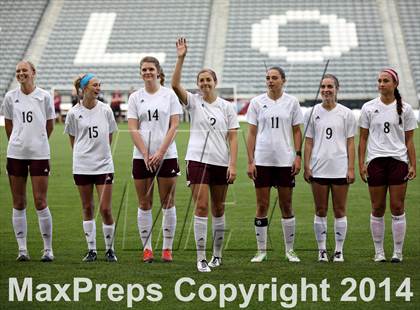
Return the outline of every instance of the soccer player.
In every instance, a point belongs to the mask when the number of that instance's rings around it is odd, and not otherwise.
[[[182,108],[173,90],[162,86],[164,79],[163,71],[157,58],[147,56],[140,61],[140,74],[145,86],[131,94],[128,102],[128,126],[132,140],[134,144],[132,173],[139,203],[137,220],[140,237],[143,245],[143,262],[153,262],[152,235],[153,223],[152,210],[154,178],[157,177],[161,207],[163,213],[162,224],[163,236],[162,259],[165,263],[173,261],[172,248],[177,219],[174,199],[176,182],[179,171],[177,148],[174,140],[179,123],[179,115],[183,113]]]
[[[24,60],[18,63],[16,67],[16,78],[20,85],[14,90],[9,91],[5,96],[2,108],[5,119],[5,129],[8,140],[7,157],[7,169],[13,202],[13,208],[12,223],[19,250],[17,261],[26,261],[30,260],[27,247],[26,188],[28,170],[31,177],[33,196],[41,234],[44,245],[44,250],[40,261],[49,262],[54,259],[52,244],[52,218],[47,202],[48,177],[50,172],[50,149],[48,139],[53,130],[55,115],[53,103],[49,93],[35,85],[36,69],[31,62]]]
[[[237,138],[237,130],[239,126],[236,111],[233,104],[228,102],[217,96],[215,88],[217,84],[217,78],[215,72],[210,69],[202,69],[197,76],[197,85],[201,93],[196,95],[186,91],[181,84],[181,75],[183,63],[187,52],[187,40],[181,37],[177,39],[176,45],[177,49],[177,60],[172,79],[172,86],[179,99],[189,112],[191,118],[190,137],[186,156],[187,166],[187,180],[192,191],[192,195],[195,204],[194,231],[197,253],[197,268],[199,272],[211,272],[210,267],[216,268],[222,264],[222,251],[225,227],[225,202],[228,185],[233,183],[236,177],[236,166],[238,145]],[[210,190],[213,239],[213,254],[211,260],[207,263],[206,256],[207,226],[209,206],[209,192]]]
[[[83,208],[83,227],[88,247],[88,252],[82,261],[91,263],[97,259],[96,238],[96,225],[94,215],[94,186],[99,198],[99,208],[103,223],[102,227],[106,248],[105,259],[109,262],[116,262],[117,260],[114,249],[115,224],[112,215],[112,187],[114,176],[114,167],[111,152],[111,146],[112,136],[117,127],[113,113],[110,107],[97,99],[101,85],[99,80],[91,72],[76,79],[74,83],[75,88],[81,91],[83,100],[70,109],[67,115],[65,123],[65,132],[69,134],[70,142],[73,152],[73,173],[74,181],[78,188]]]
[[[386,196],[388,190],[390,195],[390,205],[392,220],[392,231],[394,243],[394,249],[391,262],[397,263],[402,261],[403,257],[402,252],[406,229],[405,207],[404,203],[407,186],[407,181],[416,178],[416,160],[415,149],[413,140],[414,130],[417,126],[415,116],[411,106],[402,100],[398,89],[399,79],[396,71],[388,68],[381,71],[377,77],[379,96],[363,105],[359,122],[360,130],[360,139],[358,153],[360,175],[363,181],[368,183],[371,202],[371,208],[370,226],[375,249],[374,262],[385,262],[386,258],[383,245],[385,227],[384,216],[386,208]]]
[[[301,166],[301,155],[302,137],[300,126],[303,122],[303,118],[298,99],[284,92],[283,88],[286,78],[283,68],[277,67],[270,67],[266,73],[266,80],[267,92],[252,99],[246,117],[249,124],[247,143],[248,163],[247,175],[254,181],[257,201],[255,223],[255,228],[258,252],[251,260],[251,262],[261,262],[267,258],[266,248],[268,219],[267,214],[269,207],[270,190],[272,186],[277,188],[279,203],[282,215],[282,224],[285,246],[285,255],[287,260],[291,262],[299,262],[300,260],[293,249],[295,233],[295,219],[292,204],[292,194],[295,183],[295,176],[299,173]]]
[[[307,126],[304,153],[304,179],[311,184],[315,205],[314,229],[319,251],[318,262],[328,262],[329,260],[326,248],[327,226],[327,218],[329,194],[331,192],[334,212],[335,250],[333,258],[334,262],[344,262],[343,247],[347,230],[346,204],[349,185],[355,180],[354,171],[355,152],[354,137],[357,127],[355,118],[351,110],[337,102],[337,93],[339,89],[339,81],[333,74],[325,74],[320,87],[322,102],[313,107],[312,114],[308,112],[305,119],[305,125]]]

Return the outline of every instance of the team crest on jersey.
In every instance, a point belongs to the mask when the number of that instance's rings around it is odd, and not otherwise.
[[[267,104],[266,106],[264,103],[263,108],[267,108]]]
[[[81,119],[84,117],[81,115],[80,114],[78,118]]]
[[[379,113],[379,110],[377,109],[373,112],[375,113]]]
[[[320,116],[318,116],[320,115],[316,116],[315,120],[317,121],[320,120]]]

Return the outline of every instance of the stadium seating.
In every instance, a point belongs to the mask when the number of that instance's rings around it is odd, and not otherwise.
[[[400,23],[402,27],[404,33],[405,43],[408,54],[413,77],[415,81],[418,98],[420,101],[420,22],[419,18],[420,14],[420,2],[416,0],[398,0],[399,9]]]
[[[49,0],[23,0],[19,1],[9,0],[0,0],[0,69],[0,99],[2,99],[14,75],[16,64],[23,57]]]
[[[279,65],[285,69],[288,81],[287,91],[302,98],[309,99],[315,96],[327,57],[331,59],[328,71],[337,75],[341,84],[340,96],[347,98],[368,98],[376,95],[375,78],[378,70],[387,64],[387,55],[375,0],[351,1],[317,0],[312,1],[298,0],[281,1],[271,0],[230,0],[230,14],[224,61],[225,65],[223,74],[224,82],[236,85],[239,96],[247,96],[265,91],[265,66]],[[337,33],[339,38],[347,37],[337,45],[344,44],[340,57],[334,57],[334,53],[326,53],[322,60],[314,62],[323,46],[331,45],[329,36],[334,37],[333,28],[344,29],[343,34]],[[326,19],[335,22],[336,27],[329,28],[328,24],[322,21]],[[358,40],[354,40],[354,32],[348,37],[349,32],[355,27]],[[287,48],[287,53],[281,52],[278,46]],[[292,61],[296,55],[300,56],[299,61]],[[253,38],[253,31],[260,35]],[[272,39],[278,37],[278,44]],[[297,18],[305,15],[305,19]]]
[[[283,0],[229,0],[229,16],[223,58],[222,85],[235,86],[237,97],[247,99],[265,90],[264,76],[266,66],[279,65],[285,69],[287,77],[286,91],[297,96],[302,100],[313,101],[326,60],[330,59],[328,72],[336,74],[341,84],[340,99],[361,102],[376,95],[375,78],[378,70],[388,65],[388,60],[383,31],[378,11],[378,2],[374,0],[361,1],[331,0]],[[175,38],[184,34],[189,40],[189,53],[184,66],[183,83],[188,87],[194,87],[196,74],[203,66],[206,55],[213,0],[161,0],[157,1],[139,0],[116,1],[112,0],[62,0],[63,5],[38,64],[37,85],[48,89],[55,87],[63,91],[67,104],[73,79],[80,73],[91,71],[99,76],[107,97],[110,90],[119,89],[124,91],[141,86],[138,63],[143,54],[153,54],[164,60],[163,65],[168,85],[176,59]],[[0,66],[0,100],[13,80],[15,63],[23,56],[49,1],[45,0],[0,0]],[[420,3],[416,0],[396,1],[406,44],[412,73],[420,97],[420,36]]]
[[[89,71],[96,73],[101,80],[104,89],[116,89],[127,90],[131,87],[139,87],[139,63],[142,53],[164,55],[163,69],[169,79],[176,60],[175,40],[177,36],[183,35],[188,36],[191,43],[187,62],[186,60],[183,82],[187,84],[195,83],[195,75],[203,65],[211,6],[211,0],[195,1],[188,1],[164,0],[158,1],[136,0],[115,1],[107,0],[88,1],[82,0],[65,0],[58,21],[53,30],[39,65],[39,75],[38,82],[46,87],[64,86],[70,88],[74,79],[78,74]],[[84,31],[89,27],[90,22],[92,34],[90,38]],[[87,40],[85,49],[80,49],[83,40]],[[105,43],[101,50],[98,42]]]

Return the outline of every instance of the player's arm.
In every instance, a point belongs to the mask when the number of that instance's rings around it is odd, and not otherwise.
[[[172,77],[171,84],[174,91],[178,97],[181,103],[185,105],[187,104],[187,92],[181,84],[181,80],[182,68],[187,51],[187,45],[186,38],[181,37],[177,39],[176,43],[177,53],[177,59],[174,71]]]
[[[50,120],[47,120],[46,125],[46,129],[48,138],[49,138],[54,128],[54,121],[56,120],[52,119],[48,119]]]
[[[236,166],[237,164],[238,147],[237,128],[233,128],[235,129],[229,129],[228,132],[228,139],[230,151],[230,156],[228,169],[227,174],[227,181],[230,185],[231,184],[235,181],[237,174]]]
[[[302,135],[299,123],[298,125],[294,125],[292,128],[293,132],[293,137],[294,145],[296,152],[296,156],[294,162],[292,166],[292,175],[296,175],[300,172],[301,166],[301,160],[302,136]]]
[[[70,144],[72,149],[73,149],[74,145],[75,137],[71,135],[69,135]]]
[[[355,161],[355,150],[354,137],[351,137],[347,138],[347,150],[348,162],[347,181],[350,184],[354,183],[355,179],[354,165]]]
[[[10,119],[5,119],[5,129],[7,137],[8,141],[9,140],[13,130],[13,121]]]
[[[258,129],[256,125],[250,124],[248,124],[248,128],[247,145],[246,144],[248,159],[248,166],[247,173],[249,177],[250,178],[254,180],[257,176],[257,172],[256,170],[254,152],[255,154],[256,137]]]
[[[310,182],[310,178],[312,177],[312,172],[310,168],[310,161],[313,148],[313,138],[308,137],[307,136],[305,140],[304,151],[304,178],[306,182]]]
[[[360,127],[359,134],[359,141],[358,154],[359,168],[359,172],[361,177],[364,182],[367,182],[367,168],[365,164],[366,150],[367,146],[367,142],[369,134],[369,129],[364,128]]]
[[[175,115],[171,115],[169,123],[169,128],[163,141],[161,145],[154,155],[152,155],[149,159],[149,163],[151,167],[157,168],[162,160],[167,151],[167,150],[174,140],[176,135],[179,124],[179,116],[180,115],[176,114]]]
[[[147,169],[150,170],[149,163],[149,157],[148,150],[138,130],[139,128],[140,123],[137,119],[129,118],[128,121],[128,129],[130,133],[130,135],[135,146],[140,152],[143,155],[145,164]]]
[[[416,156],[414,143],[413,139],[414,135],[414,130],[408,130],[410,131],[405,131],[405,142],[407,149],[407,153],[409,160],[410,165],[409,166],[409,173],[408,171],[407,179],[411,180],[415,178],[416,176]]]

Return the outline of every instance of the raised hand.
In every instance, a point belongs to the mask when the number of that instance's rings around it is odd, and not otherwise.
[[[177,52],[177,56],[180,57],[185,57],[187,53],[187,41],[185,37],[179,37],[176,42]]]

